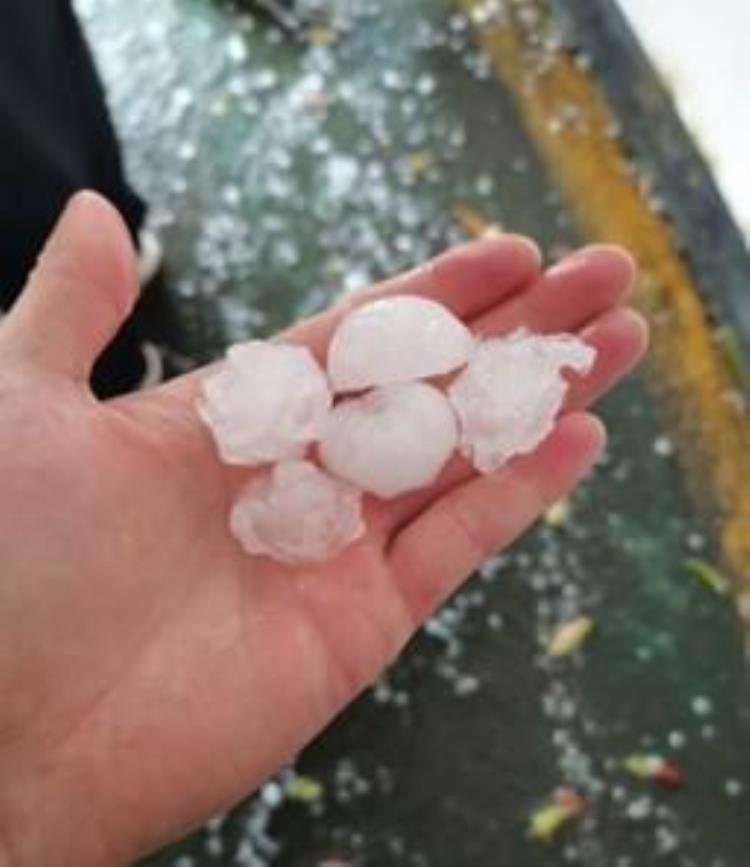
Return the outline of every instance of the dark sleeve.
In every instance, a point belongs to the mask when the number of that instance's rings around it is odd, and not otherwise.
[[[126,182],[118,143],[108,112],[104,92],[86,42],[68,0],[12,0],[4,5],[0,34],[0,306],[5,307],[18,292],[62,206],[75,190],[85,187],[99,190],[117,206],[135,236],[143,219],[144,205]]]

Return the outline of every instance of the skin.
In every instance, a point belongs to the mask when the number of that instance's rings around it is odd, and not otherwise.
[[[548,440],[533,454],[481,479],[457,458],[431,489],[388,502],[367,502],[368,535],[334,561],[312,568],[292,568],[243,554],[226,529],[232,493],[248,475],[222,466],[193,408],[199,376],[194,374],[144,393],[99,403],[86,385],[92,363],[128,314],[138,292],[134,254],[120,218],[103,199],[85,192],[71,200],[20,300],[0,326],[0,549],[4,552],[0,594],[0,865],[78,867],[126,863],[241,798],[300,749],[395,657],[418,626],[486,556],[509,544],[588,472],[605,443],[602,425],[583,410],[634,366],[646,348],[646,327],[638,315],[623,306],[635,272],[628,255],[610,247],[590,247],[542,275],[536,247],[522,238],[500,236],[455,248],[422,268],[373,288],[290,330],[284,337],[308,345],[321,360],[336,323],[350,306],[386,293],[423,293],[447,305],[481,334],[500,334],[524,324],[541,332],[578,331],[600,351],[594,371],[573,384],[565,414]]]

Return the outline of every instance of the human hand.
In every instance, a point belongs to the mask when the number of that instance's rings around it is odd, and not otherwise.
[[[385,293],[424,293],[448,306],[483,334],[502,333],[523,325],[542,332],[579,331],[599,351],[595,369],[571,388],[565,415],[542,447],[491,476],[477,477],[457,458],[432,488],[388,502],[367,501],[367,536],[330,563],[297,569],[245,555],[227,531],[227,511],[233,493],[249,473],[222,466],[193,406],[199,375],[192,374],[150,391],[105,402],[96,401],[87,385],[92,362],[128,314],[138,292],[133,253],[123,225],[111,207],[91,193],[73,198],[17,306],[0,326],[0,544],[4,559],[0,600],[0,863],[32,867],[124,863],[234,802],[290,758],[391,661],[418,626],[486,556],[507,545],[586,474],[604,445],[600,422],[581,411],[635,365],[646,347],[646,327],[637,314],[620,306],[634,277],[630,258],[613,248],[591,248],[541,276],[533,245],[508,235],[455,248],[428,266],[346,299],[340,305],[288,331],[287,339],[307,344],[321,360],[336,322],[351,305]]]

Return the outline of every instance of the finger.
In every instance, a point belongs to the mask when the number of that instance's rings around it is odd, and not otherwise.
[[[52,372],[87,381],[95,359],[115,334],[133,306],[138,290],[136,260],[128,232],[119,214],[108,202],[95,193],[81,192],[71,199],[46,245],[26,287],[3,326],[3,351]]]
[[[629,308],[619,308],[602,315],[580,333],[581,338],[596,350],[596,360],[592,369],[585,377],[570,375],[570,388],[562,413],[584,410],[589,407],[631,371],[644,356],[648,343],[648,326],[641,315]],[[457,456],[448,464],[435,484],[427,489],[402,496],[384,505],[380,512],[378,527],[387,536],[412,519],[432,502],[456,486],[463,483],[476,474],[470,462]]]
[[[603,426],[595,417],[584,414],[573,414],[561,420],[552,434],[534,454],[516,460],[495,474],[474,478],[446,494],[402,530],[394,540],[389,553],[390,563],[408,606],[417,622],[427,616],[485,559],[512,542],[550,506],[565,496],[588,473],[604,445],[606,436]]]
[[[472,329],[481,336],[501,335],[522,327],[538,333],[570,332],[579,329],[600,314],[624,301],[634,282],[636,268],[632,257],[621,248],[603,245],[585,248],[549,270],[525,291],[472,322]]]
[[[502,300],[523,289],[538,276],[541,263],[541,254],[537,246],[529,239],[513,235],[504,235],[472,242],[455,247],[422,266],[377,285],[347,296],[332,308],[293,329],[289,335],[293,340],[305,342],[322,361],[333,332],[345,315],[358,306],[385,297],[402,294],[420,295],[443,304],[462,319],[469,320],[492,308]]]
[[[523,237],[506,235],[461,245],[448,251],[426,265],[373,287],[354,293],[330,309],[285,332],[282,337],[297,343],[304,343],[313,351],[320,362],[325,365],[325,355],[330,338],[343,317],[353,308],[369,301],[395,294],[418,294],[446,305],[462,318],[470,320],[505,299],[524,289],[539,276],[541,254],[534,243]],[[179,378],[161,387],[160,391],[169,393],[181,400],[193,400],[204,369]]]
[[[649,333],[648,324],[642,315],[630,308],[619,308],[604,314],[584,329],[580,334],[582,340],[596,350],[596,360],[590,373],[585,376],[570,375],[570,390],[566,397],[564,411],[582,410],[589,407],[609,391],[622,379],[633,370],[644,357],[648,349]]]

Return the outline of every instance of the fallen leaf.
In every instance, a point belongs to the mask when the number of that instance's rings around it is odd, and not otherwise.
[[[632,775],[640,779],[651,780],[672,788],[681,786],[685,780],[681,768],[674,763],[660,756],[651,754],[632,754],[626,758],[623,764],[626,770]]]
[[[410,173],[413,177],[418,179],[428,172],[435,165],[435,159],[432,153],[427,150],[421,150],[411,153],[407,158],[407,165]]]
[[[499,225],[491,221],[478,211],[468,205],[459,203],[454,206],[453,211],[453,215],[467,235],[472,238],[477,238],[490,237],[502,234],[502,230]]]
[[[715,566],[708,562],[697,558],[691,558],[684,561],[684,567],[695,576],[703,583],[719,595],[724,596],[729,595],[731,589],[731,585],[728,579]]]
[[[308,803],[315,803],[323,798],[325,791],[324,787],[321,782],[311,777],[303,775],[296,775],[288,784],[286,788],[286,794],[289,799]]]
[[[548,842],[554,838],[559,831],[575,818],[582,813],[586,805],[585,801],[576,791],[569,789],[558,789],[550,799],[539,807],[531,814],[528,832],[528,837],[544,842]]]
[[[580,616],[561,625],[552,638],[547,649],[547,655],[556,658],[568,656],[580,648],[589,636],[595,625],[591,618],[584,616]]]

